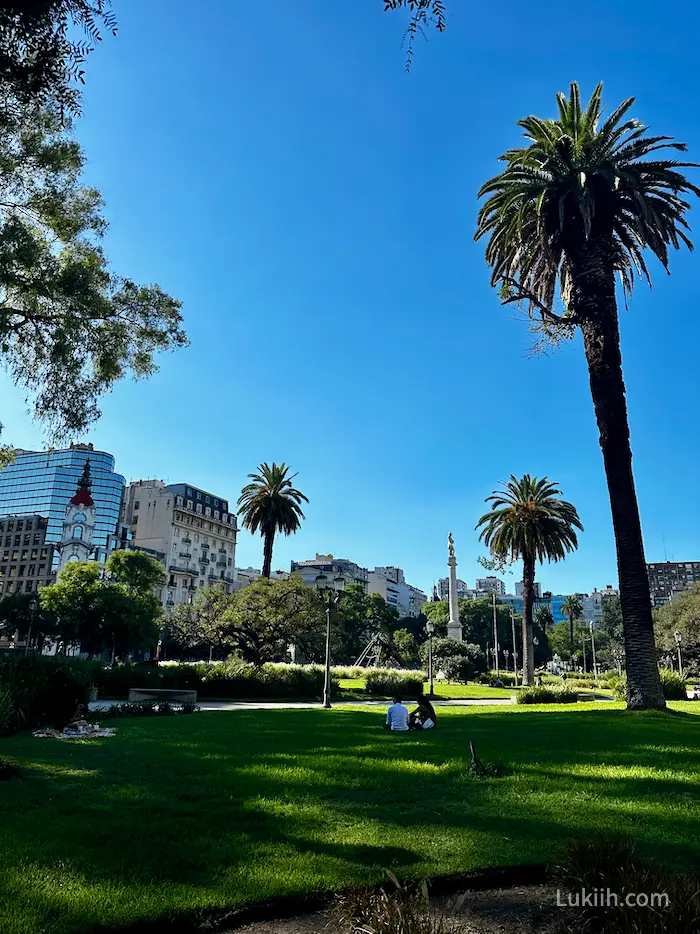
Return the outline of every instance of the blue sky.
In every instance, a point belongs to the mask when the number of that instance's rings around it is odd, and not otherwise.
[[[495,5],[449,0],[449,32],[417,41],[414,69],[406,75],[400,40],[407,17],[382,13],[383,0],[268,0],[263,4],[213,0],[195,17],[191,0],[114,0],[121,30],[91,57],[79,136],[89,156],[88,180],[103,190],[111,226],[105,244],[116,272],[160,285],[183,301],[191,348],[161,359],[161,371],[146,383],[121,383],[104,402],[102,419],[85,439],[115,454],[126,479],[153,477],[190,482],[235,501],[248,472],[263,460],[286,460],[299,472],[298,485],[311,498],[302,532],[276,544],[274,567],[328,551],[367,566],[394,564],[403,567],[410,582],[426,587],[445,572],[447,531],[454,531],[460,576],[473,585],[481,550],[474,529],[486,495],[511,473],[547,474],[578,507],[585,527],[577,554],[538,573],[545,586],[561,593],[616,583],[615,553],[603,469],[580,338],[550,357],[528,358],[528,329],[500,306],[490,287],[481,244],[472,243],[479,185],[497,170],[496,156],[519,140],[515,121],[529,113],[553,115],[555,93],[577,78],[585,95],[602,78],[608,106],[635,94],[634,115],[690,144],[690,156],[700,160],[700,133],[694,65],[700,13],[687,4],[682,30],[673,17],[646,16],[640,4],[591,1],[585,11],[545,0],[536,9],[511,0]],[[670,279],[656,265],[654,290],[640,286],[620,321],[636,474],[648,560],[698,559],[700,516],[697,481],[699,389],[698,256],[674,255]],[[20,446],[41,446],[41,430],[27,419],[23,398],[1,378],[3,439]],[[241,532],[237,564],[261,566],[261,543]]]

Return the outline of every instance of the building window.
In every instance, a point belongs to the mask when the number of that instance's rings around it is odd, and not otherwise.
[[[134,511],[137,511],[140,507],[140,502],[139,500],[135,500],[134,503]]]
[[[73,528],[73,538],[78,540],[82,540],[83,536],[83,528],[79,525],[75,525]]]

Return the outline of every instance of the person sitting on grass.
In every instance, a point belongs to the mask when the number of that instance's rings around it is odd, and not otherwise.
[[[410,713],[409,720],[409,729],[413,730],[430,729],[436,727],[436,716],[434,708],[427,698],[421,697],[415,710]]]
[[[409,727],[409,716],[407,708],[403,706],[401,696],[395,696],[392,705],[388,707],[385,729],[395,731],[408,731]]]

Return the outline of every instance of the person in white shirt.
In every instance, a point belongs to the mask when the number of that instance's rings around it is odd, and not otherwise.
[[[409,731],[409,714],[407,708],[403,706],[401,697],[395,697],[391,706],[388,708],[385,728],[394,731]]]

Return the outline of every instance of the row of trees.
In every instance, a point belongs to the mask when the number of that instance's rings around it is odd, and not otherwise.
[[[96,563],[73,562],[60,572],[54,585],[43,588],[37,594],[15,593],[0,600],[0,633],[26,642],[28,646],[40,650],[53,645],[60,654],[77,648],[92,655],[109,654],[111,658],[151,649],[156,645],[160,628],[161,607],[154,591],[162,586],[166,576],[160,563],[146,554],[133,551],[116,551],[109,558],[103,572]]]
[[[287,580],[260,579],[242,590],[229,594],[223,586],[215,585],[198,591],[192,603],[175,606],[166,619],[166,651],[170,654],[222,658],[233,652],[257,666],[268,661],[285,660],[293,656],[298,660],[320,661],[324,658],[326,625],[325,608],[318,592],[306,586],[300,577],[294,576]],[[360,585],[349,585],[342,594],[332,616],[332,656],[335,662],[352,664],[372,638],[376,638],[384,661],[391,664],[406,665],[418,660],[417,648],[426,620],[399,620],[398,614],[378,594],[366,595]]]

